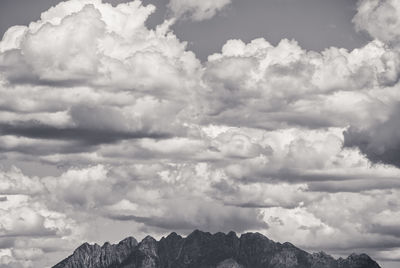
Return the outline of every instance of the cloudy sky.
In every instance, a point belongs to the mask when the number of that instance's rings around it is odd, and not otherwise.
[[[277,241],[289,241],[310,251],[323,250],[335,256],[366,252],[385,268],[400,267],[400,2],[396,0],[146,0],[125,1],[77,0],[0,0],[0,210],[0,268],[26,268],[49,267],[68,255],[83,242],[116,242],[130,235],[140,239],[149,234],[158,238],[172,231],[186,234],[196,228],[206,231],[258,231]]]

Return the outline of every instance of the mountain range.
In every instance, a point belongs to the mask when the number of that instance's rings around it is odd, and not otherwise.
[[[235,232],[230,232],[226,234],[220,232],[213,234],[196,230],[186,237],[182,237],[174,232],[158,241],[149,235],[139,243],[135,238],[129,237],[116,244],[106,243],[102,246],[96,244],[92,245],[85,243],[76,249],[73,254],[54,266],[52,268],[380,268],[380,266],[366,254],[352,254],[346,258],[336,259],[323,252],[311,254],[287,242],[282,244],[271,240],[259,233],[244,233],[239,238]]]

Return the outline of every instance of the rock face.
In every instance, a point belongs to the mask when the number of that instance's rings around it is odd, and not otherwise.
[[[54,268],[116,268],[120,267],[120,264],[125,260],[136,250],[138,243],[135,238],[130,237],[123,240],[116,245],[112,245],[106,242],[101,248],[98,244],[92,245],[87,244],[89,243],[85,243],[75,250],[73,254],[69,257],[53,267]]]
[[[233,231],[227,234],[221,233],[212,234],[196,230],[185,238],[173,233],[157,241],[149,235],[139,243],[132,237],[126,239],[115,245],[105,243],[101,248],[98,244],[90,245],[86,243],[77,248],[72,255],[52,268],[380,268],[380,266],[366,254],[353,254],[345,259],[341,258],[337,260],[323,252],[310,254],[289,243],[277,243],[258,233],[247,233],[238,237]]]

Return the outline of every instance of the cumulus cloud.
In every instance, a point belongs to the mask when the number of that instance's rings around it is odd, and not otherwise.
[[[195,21],[199,21],[209,19],[213,17],[224,8],[231,3],[231,0],[218,0],[214,1],[210,0],[199,1],[193,0],[170,0],[168,7],[172,13],[176,18],[187,18],[191,19]]]
[[[18,168],[12,167],[9,171],[0,173],[0,194],[5,195],[19,195],[17,194],[34,195],[43,193],[44,189],[43,186],[37,177],[30,178],[24,175]],[[3,202],[7,202],[8,200],[7,196],[3,196],[2,199]]]
[[[196,67],[196,60],[193,53],[185,51],[185,43],[181,43],[170,31],[168,21],[161,25],[155,30],[148,30],[143,23],[154,10],[152,5],[145,6],[139,1],[121,4],[114,8],[109,4],[104,4],[97,0],[85,1],[74,0],[66,3],[63,2],[43,14],[40,21],[30,24],[24,31],[9,29],[2,41],[1,66],[7,69],[5,73],[7,80],[16,83],[32,83],[56,86],[66,86],[86,84],[91,84],[143,91],[150,91],[161,87],[165,90],[180,83],[178,75],[185,75]],[[148,68],[157,65],[157,69]],[[44,45],[51,43],[50,47]]]
[[[365,100],[365,93],[374,88],[394,85],[399,79],[399,53],[388,48],[383,42],[374,41],[359,49],[350,52],[344,49],[330,48],[320,53],[304,50],[294,40],[282,40],[277,46],[273,46],[264,39],[256,39],[247,44],[239,40],[230,40],[224,46],[221,53],[210,56],[204,76],[204,80],[212,89],[204,93],[205,103],[202,103],[201,109],[206,116],[203,120],[238,126],[242,125],[268,129],[283,128],[292,125],[316,128],[335,126],[346,126],[349,122],[362,119],[353,116],[363,116],[362,112],[355,115],[353,111],[356,100],[358,106],[367,106],[368,100]]]
[[[170,1],[168,6],[175,19],[167,20],[153,29],[146,28],[145,22],[154,10],[152,5],[145,6],[138,0],[114,6],[95,0],[69,0],[45,11],[39,20],[28,25],[10,27],[0,43],[0,150],[6,163],[44,163],[58,171],[40,177],[29,174],[30,169],[2,166],[0,174],[0,217],[8,220],[0,223],[0,267],[46,267],[66,256],[82,241],[102,242],[130,235],[163,234],[172,229],[184,232],[195,228],[210,231],[259,231],[278,241],[286,240],[313,249],[328,249],[335,253],[362,248],[387,260],[389,250],[400,248],[397,223],[399,202],[399,130],[398,117],[400,61],[397,26],[397,4],[393,1],[360,0],[354,22],[360,30],[367,31],[376,39],[353,51],[332,47],[319,52],[305,50],[294,40],[284,39],[274,46],[262,37],[246,43],[241,40],[227,40],[220,53],[212,54],[204,64],[172,33],[171,26],[177,19],[206,20],[229,5],[231,1]],[[50,254],[51,264],[40,257]]]
[[[346,193],[324,194],[306,206],[293,208],[272,208],[264,209],[265,219],[270,225],[270,233],[273,239],[284,237],[287,240],[295,241],[299,245],[314,250],[324,247],[329,251],[343,254],[351,250],[363,251],[375,256],[384,248],[399,248],[399,240],[394,233],[390,233],[389,228],[386,229],[386,234],[378,234],[375,221],[383,206],[389,202],[394,205],[383,209],[385,214],[397,214],[396,204],[392,203],[397,201],[398,192],[388,194],[388,191],[376,191],[364,194],[356,193]],[[332,240],[331,237],[338,237]]]
[[[1,266],[10,267],[36,267],[35,263],[44,259],[45,252],[53,251],[61,248],[53,242],[58,241],[64,237],[65,245],[72,245],[81,234],[80,228],[73,219],[69,218],[63,213],[49,208],[46,193],[41,182],[36,177],[30,178],[25,176],[22,181],[24,185],[14,185],[15,189],[11,192],[7,192],[7,199],[0,203],[0,215],[3,219],[0,225],[0,237],[1,241],[0,258],[0,262]],[[7,183],[7,176],[14,174],[15,179],[22,176],[21,171],[14,168],[7,172],[1,171],[2,176],[6,179],[5,183]],[[41,189],[41,195],[36,195],[36,189]],[[29,191],[24,189],[24,187],[31,187]],[[50,265],[50,262],[45,265]],[[43,242],[42,245],[39,241]]]
[[[358,6],[357,13],[353,20],[358,30],[366,31],[369,34],[374,38],[378,39],[393,45],[397,46],[400,40],[400,5],[398,1],[394,0],[358,0]]]
[[[1,92],[4,97],[1,101],[0,130],[3,137],[2,149],[6,151],[13,150],[23,152],[46,154],[44,140],[48,140],[54,146],[59,141],[63,141],[55,151],[62,153],[68,153],[89,150],[94,146],[105,143],[112,143],[127,139],[153,138],[157,139],[182,134],[185,127],[178,123],[177,115],[187,106],[187,100],[181,97],[193,95],[189,88],[197,79],[196,71],[200,65],[193,53],[185,50],[186,44],[179,41],[169,29],[169,21],[152,31],[143,24],[154,9],[153,5],[143,6],[139,0],[114,7],[96,0],[86,1],[75,0],[61,3],[42,14],[41,19],[25,27],[16,26],[9,29],[1,42],[0,64],[1,68]],[[19,136],[10,144],[12,137]],[[70,146],[64,146],[66,140]],[[27,138],[31,144],[27,146]],[[15,98],[17,90],[19,97]]]

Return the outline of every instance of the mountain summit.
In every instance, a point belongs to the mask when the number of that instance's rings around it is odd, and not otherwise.
[[[323,252],[310,254],[287,242],[282,244],[271,240],[259,233],[246,233],[238,237],[235,232],[213,234],[196,230],[185,238],[173,232],[159,241],[157,241],[149,235],[139,243],[132,237],[123,240],[115,245],[106,243],[102,246],[85,243],[76,249],[73,254],[52,268],[380,268],[380,266],[366,254],[352,254],[345,259],[341,258],[337,259]]]

